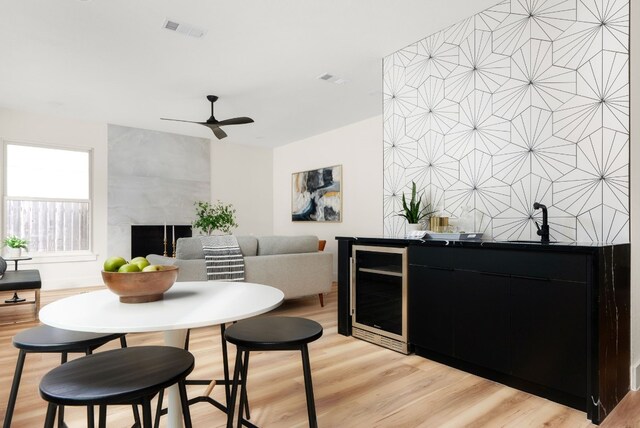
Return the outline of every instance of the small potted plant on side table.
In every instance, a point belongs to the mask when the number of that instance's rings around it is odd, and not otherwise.
[[[10,235],[5,238],[2,245],[8,248],[8,256],[11,258],[17,258],[21,256],[22,249],[28,250],[28,246],[27,248],[28,241],[24,239],[18,237],[14,235]]]

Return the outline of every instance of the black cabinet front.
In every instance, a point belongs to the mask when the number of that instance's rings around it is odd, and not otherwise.
[[[511,320],[511,346],[513,374],[517,377],[578,396],[584,396],[587,385],[587,319],[586,308],[587,302],[585,284],[565,281],[512,277],[510,298]]]
[[[409,342],[423,350],[470,364],[566,394],[572,405],[586,402],[588,369],[587,364],[587,305],[586,256],[574,255],[561,257],[568,271],[556,274],[560,270],[556,261],[551,262],[547,255],[493,251],[477,251],[465,249],[411,248],[409,254]],[[562,279],[541,277],[555,274]]]
[[[409,343],[446,355],[453,355],[453,309],[454,297],[452,284],[453,280],[453,270],[445,268],[434,268],[425,266],[411,265],[409,274],[411,278],[409,285]]]
[[[455,306],[454,317],[454,336],[455,340],[454,357],[494,370],[505,373],[509,373],[509,347],[508,276],[470,271],[454,271]]]

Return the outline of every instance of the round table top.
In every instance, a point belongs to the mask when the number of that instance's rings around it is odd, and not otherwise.
[[[58,300],[43,307],[39,312],[40,321],[54,327],[70,330],[103,333],[126,333],[177,330],[215,325],[247,318],[267,312],[279,306],[285,297],[282,291],[270,286],[242,282],[197,281],[193,282],[176,282],[164,295],[163,300],[153,302],[136,304],[119,303],[119,297],[108,290],[103,290],[80,294]]]

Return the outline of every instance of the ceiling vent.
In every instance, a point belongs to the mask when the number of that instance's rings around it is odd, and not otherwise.
[[[347,80],[329,73],[323,73],[317,77],[317,79],[341,85],[347,82]]]
[[[172,31],[185,35],[196,38],[202,38],[207,32],[206,30],[187,23],[180,23],[174,20],[166,19],[163,24],[163,28]]]

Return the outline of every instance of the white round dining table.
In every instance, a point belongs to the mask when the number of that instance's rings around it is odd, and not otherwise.
[[[162,300],[147,303],[135,304],[121,303],[117,295],[108,290],[103,290],[79,294],[58,300],[44,306],[39,313],[40,321],[54,327],[70,330],[100,333],[129,333],[163,331],[165,345],[183,348],[188,329],[222,324],[247,318],[267,312],[279,306],[285,297],[282,291],[270,286],[243,282],[195,281],[193,282],[177,282],[165,293]],[[169,389],[168,412],[168,426],[173,428],[182,426],[181,409],[177,385]]]

